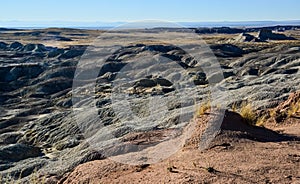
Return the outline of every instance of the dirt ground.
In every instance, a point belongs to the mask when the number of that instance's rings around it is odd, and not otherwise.
[[[131,166],[118,163],[108,159],[89,162],[79,166],[71,173],[62,182],[66,184],[77,183],[291,183],[295,184],[300,183],[300,141],[297,139],[278,141],[267,141],[263,142],[244,139],[232,139],[230,143],[225,139],[218,140],[224,142],[209,149],[201,151],[195,146],[191,145],[182,149],[168,159],[156,164],[136,166]],[[281,124],[276,126],[272,123],[265,125],[274,130],[285,135],[300,137],[300,120],[296,118],[290,118]]]

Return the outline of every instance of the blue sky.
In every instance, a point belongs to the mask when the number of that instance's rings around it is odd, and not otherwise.
[[[298,0],[211,0],[122,0],[45,0],[17,0],[13,1],[7,0],[1,2],[0,11],[0,21],[66,21],[87,22],[100,21],[107,22],[126,21],[149,20],[160,20],[181,22],[186,21],[191,22],[228,21],[248,21],[271,20],[300,20],[300,1]]]

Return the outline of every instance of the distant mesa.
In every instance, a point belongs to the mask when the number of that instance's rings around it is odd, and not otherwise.
[[[295,38],[286,36],[287,35],[277,33],[273,33],[272,30],[268,29],[263,29],[259,31],[258,36],[259,39],[264,41],[271,40],[296,40]]]
[[[233,38],[228,41],[229,43],[246,42],[265,42],[273,40],[297,40],[297,39],[293,37],[287,36],[281,32],[283,32],[289,30],[295,30],[300,29],[300,27],[298,26],[274,26],[270,27],[260,27],[244,28],[224,27],[220,27],[204,28],[206,27],[198,28],[194,28],[195,33],[200,34],[239,34],[239,35]],[[257,32],[259,33],[255,35],[254,33],[258,33]]]
[[[202,34],[233,34],[242,33],[246,30],[243,29],[227,27],[218,27],[208,28],[202,27],[204,28],[197,28],[195,31],[195,33]]]
[[[273,32],[272,29],[263,28],[259,30],[258,34],[254,36],[254,35],[244,32],[240,34],[236,37],[234,38],[230,41],[228,42],[264,42],[274,40],[296,40],[295,38],[284,35],[285,34],[277,33]]]
[[[299,30],[300,28],[300,26],[289,26],[280,25],[276,26],[260,27],[248,27],[244,28],[226,27],[213,27],[211,28],[207,27],[191,28],[194,29],[195,33],[202,34],[231,34],[246,33],[255,32],[259,32],[266,29],[267,30],[275,31],[278,32],[282,32],[290,30]]]

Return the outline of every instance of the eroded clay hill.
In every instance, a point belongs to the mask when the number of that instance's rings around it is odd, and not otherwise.
[[[240,40],[253,40],[259,29],[231,32],[202,32],[200,28],[192,30],[203,37],[218,61],[224,79],[213,84],[209,82],[215,77],[214,73],[206,74],[200,63],[177,47],[160,43],[144,42],[125,46],[115,52],[105,62],[104,67],[96,68],[100,71],[96,79],[94,95],[90,98],[89,91],[78,89],[76,99],[74,99],[73,82],[78,63],[88,47],[101,31],[58,29],[41,30],[15,30],[1,29],[0,43],[0,175],[6,180],[19,180],[27,182],[36,175],[50,182],[76,183],[80,181],[95,181],[94,183],[119,182],[126,183],[143,181],[148,183],[173,182],[177,183],[222,182],[264,183],[269,182],[286,183],[299,181],[299,142],[291,137],[299,137],[299,120],[297,115],[289,116],[290,112],[285,105],[277,106],[287,99],[291,93],[299,89],[300,80],[299,76],[300,54],[299,30],[292,28],[280,33],[296,39],[267,40],[260,42]],[[228,111],[236,103],[238,107],[245,103],[250,103],[258,116],[268,113],[270,109],[279,108],[273,112],[274,121],[267,117],[265,126],[269,128],[254,127],[244,123],[242,117],[236,112],[226,111],[221,133],[207,150],[201,153],[197,148],[197,140],[205,128],[199,127],[185,147],[173,156],[163,162],[151,165],[131,166],[116,163],[106,158],[103,152],[91,149],[87,138],[92,138],[99,125],[109,131],[109,135],[125,144],[109,150],[113,152],[125,148],[127,143],[143,144],[150,139],[155,144],[160,142],[170,135],[175,136],[181,132],[176,129],[183,128],[191,119],[178,122],[179,117],[194,117],[195,109],[191,108],[196,103],[201,104],[212,98],[216,106],[221,103]],[[140,56],[159,58],[167,58],[177,63],[182,69],[181,73],[194,88],[184,90],[184,95],[180,95],[175,81],[177,73],[162,71],[164,75],[154,74],[134,73],[134,80],[124,87],[124,93],[130,97],[131,111],[140,118],[149,117],[148,100],[155,96],[167,101],[166,106],[159,103],[151,109],[156,113],[167,112],[162,120],[145,121],[144,123],[133,121],[128,125],[120,125],[123,116],[117,114],[111,97],[115,89],[114,84],[121,82],[120,71],[132,61],[138,65]],[[87,125],[86,129],[91,130],[90,134],[84,133],[75,117],[73,107],[78,111],[82,107],[92,107],[93,111],[83,111],[79,119]],[[210,88],[211,84],[222,92],[211,97]],[[204,125],[208,117],[204,115],[197,119],[198,125]],[[160,33],[160,29],[149,30],[153,34]],[[176,30],[167,30],[176,35]],[[103,145],[102,149],[107,149],[107,145]],[[242,33],[239,40],[234,40]],[[82,80],[82,85],[89,82]],[[135,34],[141,34],[138,30]]]

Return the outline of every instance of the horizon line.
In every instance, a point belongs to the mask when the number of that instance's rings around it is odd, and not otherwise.
[[[182,28],[187,27],[185,28],[208,27],[248,27],[281,26],[300,26],[300,20],[269,20],[247,21],[202,21],[204,22],[198,21],[167,21],[151,20],[124,22],[120,21],[116,22],[89,21],[82,22],[80,21],[21,21],[15,20],[13,21],[0,21],[0,28],[25,28],[23,29],[30,28],[49,28],[53,27],[60,28],[108,28],[117,27],[129,23],[144,23],[142,22],[149,23],[171,23],[178,24],[178,27],[182,26]],[[157,25],[153,27],[165,27]]]

